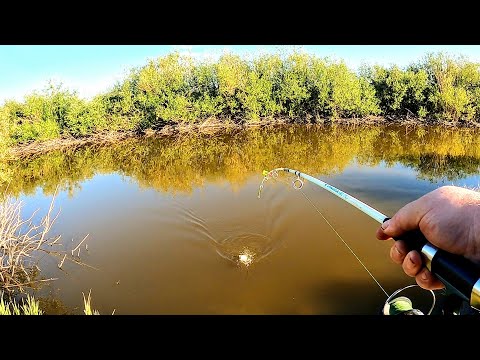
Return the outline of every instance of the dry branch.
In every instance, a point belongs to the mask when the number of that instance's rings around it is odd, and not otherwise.
[[[22,202],[11,198],[4,197],[0,202],[0,288],[11,291],[16,290],[23,291],[23,288],[41,282],[49,281],[54,279],[37,279],[39,269],[37,263],[39,260],[39,253],[55,256],[64,256],[58,266],[60,269],[67,258],[67,254],[57,249],[62,245],[58,243],[60,236],[50,236],[49,232],[60,214],[60,210],[54,215],[54,202],[57,192],[56,190],[46,214],[38,223],[34,222],[38,209],[34,211],[32,215],[25,220],[21,216]],[[87,235],[75,249],[79,248],[88,236]],[[73,262],[80,263],[78,260]],[[55,244],[56,248],[52,248]]]

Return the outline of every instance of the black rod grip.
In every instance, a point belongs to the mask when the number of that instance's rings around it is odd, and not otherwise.
[[[471,303],[472,290],[475,284],[480,279],[480,267],[462,256],[453,254],[440,249],[438,249],[431,262],[431,272],[438,276],[445,286],[451,290],[455,290],[457,294],[461,296],[465,300]]]
[[[419,229],[411,231],[405,233],[400,237],[402,238],[394,238],[394,240],[402,240],[406,243],[409,250],[416,250],[421,253],[421,251],[424,246],[424,245],[428,243],[428,241],[423,234]],[[382,221],[384,222],[390,219],[389,216]]]
[[[394,238],[394,240],[402,240],[406,243],[409,250],[416,250],[421,253],[422,252],[422,248],[428,243],[428,241],[420,230],[414,230],[409,232],[402,234],[400,238]]]
[[[393,240],[402,240],[406,242],[407,247],[411,250],[416,250],[424,255],[424,261],[432,254],[430,250],[435,249],[434,254],[430,261],[430,271],[438,277],[443,283],[447,289],[463,298],[473,306],[478,307],[477,300],[472,301],[472,291],[474,286],[480,278],[480,266],[460,255],[449,253],[430,244],[423,234],[418,230],[414,230],[406,233]],[[389,219],[387,217],[384,222]]]

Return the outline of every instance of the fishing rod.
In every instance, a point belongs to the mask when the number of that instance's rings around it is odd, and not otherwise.
[[[410,250],[416,250],[423,255],[424,263],[427,268],[442,281],[448,291],[452,294],[456,295],[469,304],[473,309],[480,310],[480,267],[462,256],[449,253],[431,244],[419,230],[409,232],[393,240],[401,240],[405,241]],[[293,188],[300,189],[304,186],[301,178],[305,179],[321,187],[355,207],[381,224],[391,218],[356,198],[337,188],[316,178],[297,170],[286,168],[278,168],[268,171],[263,172],[264,178],[260,186],[258,198],[265,182],[269,178],[276,178],[280,170],[297,176],[293,183]]]

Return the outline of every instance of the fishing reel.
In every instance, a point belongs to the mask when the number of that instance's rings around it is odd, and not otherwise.
[[[463,299],[454,292],[444,289],[441,291],[442,297],[437,301],[435,294],[432,290],[424,290],[430,292],[433,300],[430,308],[426,314],[421,310],[414,307],[411,297],[405,296],[396,296],[401,292],[407,289],[420,286],[416,285],[410,285],[396,291],[386,299],[383,307],[380,311],[381,315],[480,315],[479,311],[469,305],[469,303]]]
[[[396,298],[385,304],[385,305],[382,311],[383,315],[425,315],[421,310],[413,308],[412,303],[410,299],[404,296],[401,296]]]
[[[421,310],[414,308],[412,302],[409,297],[405,296],[397,296],[398,294],[407,290],[416,287],[420,287],[417,285],[410,285],[397,290],[391,294],[386,300],[382,309],[381,313],[384,315],[426,315]],[[430,308],[427,313],[427,315],[430,315],[435,307],[436,302],[436,298],[435,294],[432,290],[428,290],[432,296],[432,304]]]

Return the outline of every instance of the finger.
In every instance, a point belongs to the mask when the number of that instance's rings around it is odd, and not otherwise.
[[[416,281],[419,286],[425,289],[430,290],[434,290],[441,289],[445,287],[443,283],[433,274],[426,268],[424,267],[416,276]]]
[[[377,229],[376,234],[376,238],[380,240],[386,240],[391,239],[391,237],[383,232],[383,230],[381,227]]]
[[[409,251],[404,241],[398,240],[393,244],[390,250],[390,256],[393,261],[397,264],[402,264],[405,258]]]
[[[423,264],[422,259],[420,255],[417,251],[410,251],[405,257],[404,262],[403,260],[402,266],[404,271],[407,275],[412,277],[416,277],[422,269],[423,268]]]
[[[408,231],[414,230],[419,228],[419,224],[422,218],[428,211],[428,205],[426,200],[422,197],[409,203],[400,209],[393,217],[382,224],[383,233],[391,237],[397,237],[404,233]]]

